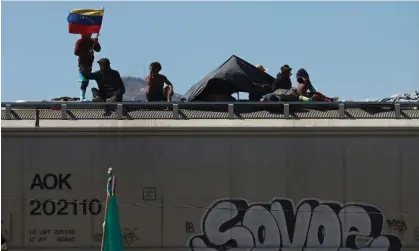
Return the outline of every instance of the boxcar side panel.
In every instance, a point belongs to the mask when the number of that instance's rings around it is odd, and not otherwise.
[[[2,134],[2,233],[8,241],[10,250],[59,249],[95,251],[100,245],[103,218],[107,167],[112,166],[118,179],[117,194],[125,246],[132,249],[169,250],[176,248],[180,250],[228,250],[238,246],[245,250],[277,250],[289,248],[297,249],[332,250],[356,248],[379,248],[383,250],[419,250],[419,187],[417,183],[419,176],[419,137],[402,135],[356,136],[335,135],[267,136],[242,135],[220,136],[206,134],[189,136],[178,135],[125,136],[121,133],[110,136],[73,134],[69,132],[50,136]]]

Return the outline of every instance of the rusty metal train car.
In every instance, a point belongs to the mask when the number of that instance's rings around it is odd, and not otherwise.
[[[144,108],[127,111],[120,103],[111,117],[102,117],[102,111],[88,107],[49,103],[45,104],[2,104],[2,145],[1,201],[2,235],[6,240],[10,250],[64,250],[92,251],[100,248],[106,191],[107,167],[112,166],[118,180],[117,193],[124,244],[127,250],[171,251],[252,250],[270,251],[289,250],[419,250],[419,110],[403,104],[341,104],[323,109],[316,106],[294,109],[293,105],[279,105],[278,111],[258,110],[245,111],[242,104],[217,104],[226,108],[214,111],[192,109],[177,103],[170,109]]]

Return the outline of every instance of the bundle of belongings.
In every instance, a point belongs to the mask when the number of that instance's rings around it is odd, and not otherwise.
[[[306,70],[302,68],[298,70],[296,75],[298,86],[295,88],[292,87],[291,77],[292,73],[291,74],[292,68],[288,65],[281,66],[280,74],[279,72],[272,86],[273,92],[265,95],[260,100],[265,102],[274,101],[283,101],[288,102],[292,101],[313,102],[336,102],[338,99],[338,97],[328,97],[317,91],[313,86],[310,80],[309,74]]]
[[[63,96],[65,97],[60,97],[51,99],[51,101],[56,101],[60,102],[60,101],[64,102],[73,101],[80,101],[80,98],[76,97],[71,97]]]
[[[64,96],[63,97],[59,97],[51,99],[51,101],[58,102],[68,102],[72,101],[76,102],[80,101],[80,98],[76,97],[72,97]],[[52,106],[51,110],[59,110],[62,108],[58,105],[56,106]]]
[[[386,98],[380,99],[379,102],[419,102],[419,91],[415,91],[411,93],[396,94]]]

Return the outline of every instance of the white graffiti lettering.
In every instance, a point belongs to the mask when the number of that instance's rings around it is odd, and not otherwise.
[[[295,207],[293,201],[288,199],[275,199],[271,203],[261,204],[250,204],[244,199],[224,199],[215,202],[205,214],[202,223],[202,233],[192,237],[189,241],[189,246],[192,251],[227,251],[278,251],[293,250],[318,251],[322,250],[333,251],[340,250],[344,251],[355,250],[400,251],[403,246],[398,236],[382,234],[385,221],[381,210],[371,205],[357,204],[348,204],[344,205],[334,202],[322,202],[316,199],[304,199]]]

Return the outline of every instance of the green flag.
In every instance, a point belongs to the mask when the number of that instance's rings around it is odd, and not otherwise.
[[[115,177],[112,171],[112,168],[109,168],[108,172],[107,193],[106,207],[104,224],[103,225],[102,250],[103,251],[124,251],[119,218],[117,199],[115,195],[116,181]]]

